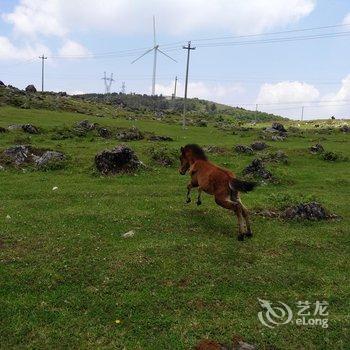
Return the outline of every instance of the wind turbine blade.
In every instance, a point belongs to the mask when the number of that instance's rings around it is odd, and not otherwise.
[[[135,63],[137,61],[147,54],[153,50],[155,49],[153,48],[152,48],[148,50],[140,56],[131,62],[131,64]]]
[[[153,16],[153,27],[154,41],[154,48],[156,45],[156,27],[155,20],[155,16]]]
[[[165,56],[177,63],[177,61],[168,55],[158,48],[157,50]]]

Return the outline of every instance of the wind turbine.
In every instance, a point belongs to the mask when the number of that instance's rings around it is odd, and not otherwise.
[[[144,56],[152,51],[154,51],[153,71],[152,80],[152,95],[155,95],[156,74],[157,58],[157,53],[159,52],[162,54],[175,62],[177,62],[176,60],[171,57],[161,50],[160,51],[159,46],[156,42],[156,33],[155,16],[153,16],[153,26],[154,46],[150,49],[148,50],[140,56],[130,63],[132,64],[139,60],[140,59]]]

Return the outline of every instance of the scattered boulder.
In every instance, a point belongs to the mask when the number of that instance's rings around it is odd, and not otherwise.
[[[324,148],[321,144],[317,143],[316,145],[310,147],[309,149],[310,153],[315,154],[323,153],[324,152]]]
[[[29,163],[33,161],[32,155],[31,152],[30,147],[22,145],[17,145],[8,148],[4,151],[3,152],[3,156],[9,159],[10,161],[16,165],[20,165],[24,163]]]
[[[103,151],[95,156],[95,164],[98,171],[105,175],[110,174],[115,174],[136,171],[142,164],[132,149],[124,145],[118,145],[117,147],[111,150],[107,150]]]
[[[350,127],[347,125],[346,124],[342,125],[339,129],[340,131],[346,133],[350,132]]]
[[[29,93],[36,93],[37,91],[37,90],[34,85],[28,85],[25,89],[26,92]]]
[[[55,151],[39,149],[24,145],[17,145],[8,148],[4,150],[1,156],[1,160],[6,164],[11,164],[16,166],[29,165],[35,165],[39,167],[43,167],[52,161],[56,161],[55,162],[64,160],[65,158],[64,154]]]
[[[98,128],[97,131],[100,137],[106,138],[110,138],[111,136],[111,132],[106,128],[100,127],[102,128]]]
[[[134,127],[132,127],[132,128],[118,132],[116,136],[118,140],[125,141],[143,140],[144,136],[138,128]]]
[[[5,128],[4,127],[0,127],[0,133],[6,133],[8,130]]]
[[[340,157],[337,153],[329,151],[324,153],[322,158],[327,161],[337,161]]]
[[[282,218],[289,219],[297,219],[318,220],[323,220],[336,217],[334,215],[330,215],[326,209],[322,205],[317,202],[312,202],[308,203],[301,203],[297,205],[289,207],[281,214]]]
[[[198,120],[195,124],[196,126],[203,127],[207,127],[208,123],[206,120]]]
[[[284,132],[283,133],[287,132],[287,131],[283,125],[283,124],[276,122],[274,122],[271,127],[273,128],[271,129],[274,129],[280,132]]]
[[[269,171],[265,168],[263,163],[261,159],[254,159],[243,171],[243,173],[247,175],[251,175],[257,177],[259,177],[265,180],[270,180],[272,179],[272,175],[270,171]]]
[[[94,130],[96,127],[96,123],[91,123],[87,120],[85,120],[78,122],[76,125],[77,128],[80,128],[88,131],[89,130]]]
[[[8,130],[18,130],[22,129],[22,125],[17,124],[13,124],[8,126]]]
[[[271,140],[274,141],[284,141],[286,137],[287,136],[277,135],[273,135],[272,137],[271,135]]]
[[[251,148],[256,151],[260,151],[265,149],[267,148],[267,144],[264,142],[260,141],[256,141],[251,144]]]
[[[48,163],[53,162],[61,161],[65,160],[65,156],[63,153],[54,151],[46,151],[46,152],[42,154],[42,156],[35,159],[35,163],[38,167],[42,167],[47,165]]]
[[[27,133],[34,134],[38,134],[39,132],[38,128],[36,126],[29,124],[25,124],[21,126],[22,130]]]
[[[161,146],[163,147],[153,147],[148,150],[150,155],[150,158],[157,164],[163,166],[170,166],[174,165],[174,164],[178,158],[178,151],[169,148],[165,146]]]
[[[150,141],[173,141],[173,138],[172,138],[168,136],[152,135],[147,139]]]
[[[212,145],[208,145],[208,146],[203,147],[204,151],[208,153],[215,154],[226,154],[228,151],[228,149],[224,147]]]
[[[251,147],[243,145],[236,145],[234,149],[237,153],[253,154],[253,149]]]
[[[281,150],[278,150],[277,152],[266,154],[268,155],[263,156],[263,160],[269,162],[279,163],[288,164],[289,161],[287,156],[286,153]]]

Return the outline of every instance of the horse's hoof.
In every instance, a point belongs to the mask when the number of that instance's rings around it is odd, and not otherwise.
[[[253,233],[251,231],[247,231],[245,234],[246,237],[248,238],[252,238],[253,237]]]
[[[189,199],[188,197],[186,200],[186,203],[190,203],[191,201],[190,197]]]
[[[237,236],[237,240],[239,241],[243,241],[244,239],[244,234],[240,234]]]
[[[197,206],[201,205],[203,203],[199,200],[196,202]]]

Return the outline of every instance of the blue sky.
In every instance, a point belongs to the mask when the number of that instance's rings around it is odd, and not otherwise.
[[[46,63],[46,89],[55,91],[80,92],[104,92],[102,77],[104,71],[113,72],[116,79],[111,91],[119,91],[123,80],[128,92],[150,93],[153,56],[149,54],[134,64],[130,62],[144,51],[139,49],[153,46],[152,15],[156,15],[157,27],[157,40],[163,49],[179,62],[175,63],[160,55],[157,67],[157,93],[171,94],[174,76],[179,76],[179,95],[183,93],[186,52],[180,47],[191,39],[197,48],[191,55],[189,95],[253,109],[258,103],[258,109],[272,112],[298,119],[303,105],[306,119],[337,117],[350,117],[350,26],[342,26],[302,32],[291,32],[271,35],[267,33],[350,23],[350,0],[223,0],[180,0],[174,1],[148,0],[102,0],[98,1],[86,0],[0,0],[0,79],[7,83],[23,88],[30,83],[40,86],[40,63],[38,56],[44,53],[49,57]],[[340,32],[349,32],[338,38],[291,41],[237,45],[214,46],[220,43],[307,36]],[[200,40],[227,36],[233,36],[229,39]],[[253,34],[262,35],[243,38],[233,37]]]

